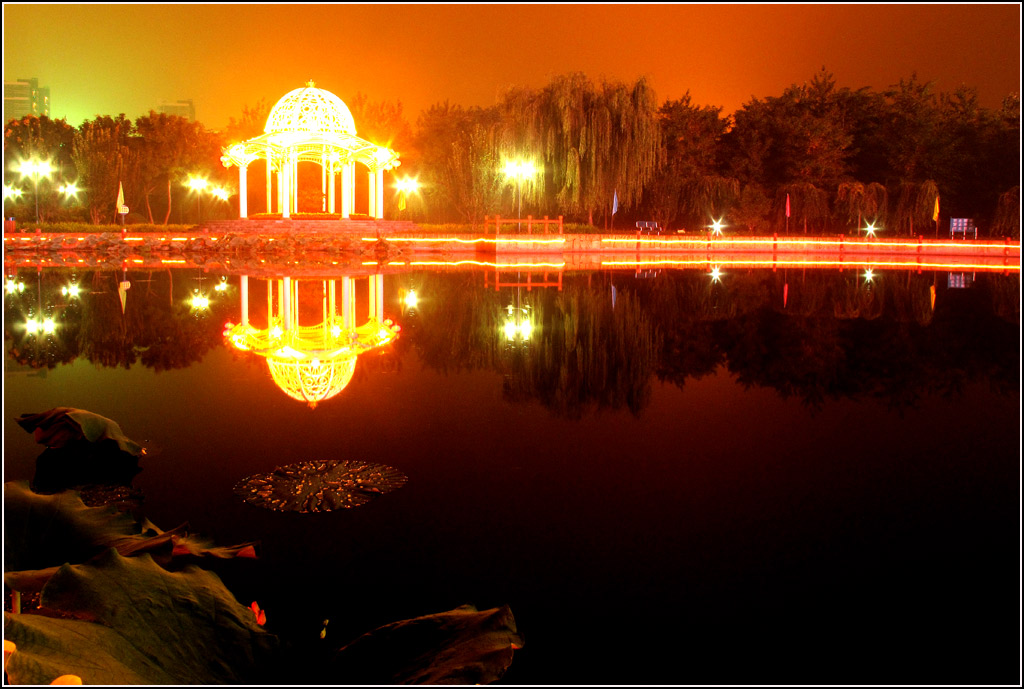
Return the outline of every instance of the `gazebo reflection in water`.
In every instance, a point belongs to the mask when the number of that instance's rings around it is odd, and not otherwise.
[[[383,274],[372,274],[367,277],[367,321],[357,326],[356,304],[356,278],[348,276],[326,279],[266,278],[266,326],[260,329],[250,322],[249,275],[240,277],[241,305],[241,323],[227,324],[223,335],[231,346],[265,358],[273,381],[290,397],[306,403],[312,408],[340,393],[352,380],[359,355],[386,345],[396,338],[401,328],[383,315]],[[299,312],[300,282],[302,287],[304,314],[318,312],[321,316],[319,323],[304,325],[300,323]]]

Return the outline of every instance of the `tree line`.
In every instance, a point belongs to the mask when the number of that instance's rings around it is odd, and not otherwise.
[[[403,163],[394,176],[418,178],[421,190],[400,210],[396,195],[386,194],[386,215],[426,223],[479,223],[485,215],[564,215],[567,221],[602,227],[632,227],[633,220],[654,220],[671,231],[702,232],[716,219],[735,233],[856,233],[871,222],[889,236],[934,233],[933,213],[938,199],[943,228],[950,217],[974,217],[982,235],[1019,237],[1019,94],[1007,96],[998,110],[981,107],[976,90],[965,85],[945,94],[913,75],[881,91],[840,87],[832,74],[823,70],[804,83],[791,85],[778,96],[752,99],[730,116],[719,107],[694,103],[689,93],[660,103],[648,82],[593,81],[579,72],[555,77],[543,88],[511,87],[491,107],[465,107],[444,101],[424,110],[411,126],[400,103],[373,102],[360,93],[349,104],[361,137],[399,150]],[[59,177],[77,181],[83,191],[78,205],[61,198],[56,183],[39,185],[40,212],[45,219],[111,222],[118,181],[142,220],[153,222],[195,222],[198,214],[183,183],[191,173],[206,176],[237,193],[237,174],[219,164],[223,146],[260,134],[272,104],[265,100],[244,109],[222,132],[177,117],[154,113],[138,118],[99,116],[75,128],[60,120],[28,116],[5,127],[5,184],[18,184],[15,160],[33,156],[51,159]],[[312,163],[300,165],[300,211],[320,211],[319,169]],[[33,218],[31,186],[20,200],[8,200],[7,215]],[[508,161],[530,161],[535,173],[516,179],[504,172]],[[264,209],[263,184],[249,184],[249,209]],[[236,196],[230,204],[212,205],[206,216],[235,217]],[[261,161],[250,167],[252,179],[263,177]]]

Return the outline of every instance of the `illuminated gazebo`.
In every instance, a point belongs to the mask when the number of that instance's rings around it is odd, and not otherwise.
[[[221,160],[225,167],[239,166],[239,218],[247,217],[247,169],[250,163],[261,158],[267,161],[266,188],[268,213],[272,208],[272,172],[277,172],[277,209],[285,219],[298,210],[298,163],[307,161],[321,165],[322,211],[336,213],[336,175],[341,172],[341,216],[347,217],[354,212],[356,163],[362,164],[368,171],[369,217],[383,219],[383,172],[399,166],[398,154],[392,150],[357,137],[353,117],[344,102],[332,93],[315,87],[312,80],[305,87],[293,90],[280,99],[270,112],[263,135],[225,148]]]
[[[267,281],[267,328],[253,327],[249,320],[248,276],[241,277],[241,324],[227,324],[224,335],[232,346],[243,351],[249,351],[266,359],[272,379],[290,398],[308,403],[311,408],[341,392],[351,381],[359,355],[387,344],[397,337],[400,327],[383,318],[383,275],[370,275],[368,296],[369,308],[368,320],[361,326],[355,326],[355,287],[353,277],[342,277],[341,312],[338,316],[337,280],[322,280],[322,321],[313,325],[300,325],[298,315],[299,281],[288,278]]]

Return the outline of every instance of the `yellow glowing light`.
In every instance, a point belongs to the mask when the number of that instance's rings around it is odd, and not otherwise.
[[[721,280],[722,272],[719,266],[714,266],[710,272],[710,276],[713,282],[720,282]]]
[[[395,188],[400,192],[404,192],[408,194],[416,193],[419,187],[418,179],[405,177],[396,181]]]
[[[865,229],[868,237],[875,237],[876,228],[873,223],[868,223]]]
[[[74,182],[63,185],[58,189],[61,193],[67,196],[77,197],[80,190]]]
[[[35,318],[29,318],[25,323],[27,333],[32,334],[36,332],[39,327],[39,324]]]
[[[193,309],[202,310],[208,308],[210,303],[209,299],[203,295],[197,294],[192,297],[191,301],[191,305]]]
[[[19,166],[19,171],[22,177],[41,177],[48,178],[53,171],[49,161],[47,160],[40,161],[36,160],[27,160],[21,162]]]
[[[516,325],[513,320],[508,320],[504,325],[503,329],[507,340],[511,341],[515,339],[517,329]]]
[[[712,234],[717,235],[722,235],[722,229],[724,226],[720,219],[715,219],[710,227],[712,230]]]
[[[335,324],[331,326],[330,331],[332,337],[336,338],[340,337],[341,331],[341,327]]]
[[[415,290],[410,289],[406,294],[404,298],[404,303],[407,308],[415,308],[418,304],[418,296]]]
[[[529,320],[524,320],[520,325],[520,334],[523,340],[528,340],[533,330],[532,324]]]
[[[6,290],[8,294],[15,293],[13,292],[19,291],[17,283],[12,279],[8,279],[6,283]]]
[[[280,338],[283,332],[280,326],[276,325],[271,328],[271,336],[276,339]]]
[[[537,171],[533,163],[529,161],[509,161],[505,163],[504,172],[507,177],[522,179],[533,176]]]
[[[866,281],[869,282],[873,280],[874,278],[874,273],[872,269],[866,269],[865,272],[864,276]]]
[[[72,283],[62,288],[62,295],[71,297],[72,298],[77,298],[80,293],[80,289],[78,285],[74,283]]]
[[[214,290],[218,292],[222,292],[226,290],[227,288],[227,283],[225,282],[221,282],[216,285],[215,284]]]
[[[51,334],[55,332],[56,325],[52,317],[45,319],[42,324],[43,331],[47,334]]]
[[[211,189],[210,194],[223,201],[227,201],[230,196],[228,191],[221,187],[218,187]]]
[[[12,185],[4,185],[4,200],[13,198],[15,199],[20,198],[23,194],[23,190]]]
[[[197,177],[189,177],[187,182],[187,186],[194,191],[200,191],[204,190],[208,186],[208,182],[205,178]]]
[[[277,386],[291,398],[308,404],[311,408],[315,408],[318,403],[336,396],[348,385],[353,376],[357,357],[351,356],[319,363],[305,362],[268,358],[267,363],[272,378]]]

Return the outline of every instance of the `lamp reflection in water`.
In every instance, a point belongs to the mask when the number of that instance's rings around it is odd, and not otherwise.
[[[401,328],[383,316],[383,274],[368,275],[368,319],[363,325],[356,326],[355,278],[296,280],[287,277],[267,280],[267,308],[266,327],[261,329],[250,324],[248,276],[241,276],[241,324],[226,324],[224,334],[229,344],[239,350],[251,352],[266,359],[272,379],[290,398],[307,403],[312,408],[340,393],[351,381],[359,355],[387,344],[396,338]],[[301,325],[299,321],[299,282],[320,283],[322,320],[314,325]],[[341,282],[340,296],[337,288]]]
[[[531,306],[522,301],[521,288],[517,287],[515,303],[510,303],[506,308],[506,319],[502,327],[508,346],[513,346],[517,343],[528,343],[533,332],[533,314]]]

